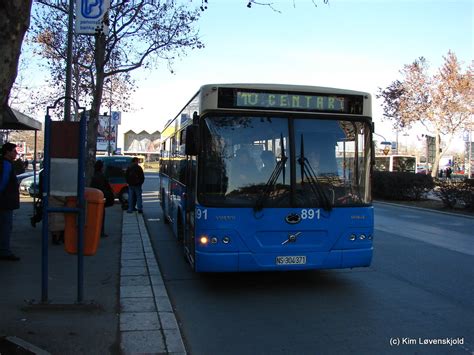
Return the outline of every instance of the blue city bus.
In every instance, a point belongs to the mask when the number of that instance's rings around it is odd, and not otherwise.
[[[162,131],[160,171],[160,194],[165,224],[170,224],[174,235],[182,244],[185,257],[196,272],[229,272],[319,269],[365,267],[370,265],[373,252],[373,209],[371,195],[371,176],[374,158],[372,140],[371,95],[363,92],[308,86],[256,84],[216,84],[203,86],[174,119],[169,120]]]

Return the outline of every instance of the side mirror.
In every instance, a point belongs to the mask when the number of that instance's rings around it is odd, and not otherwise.
[[[186,139],[185,154],[187,155],[191,155],[195,156],[198,155],[200,146],[199,137],[199,127],[197,124],[193,124],[187,127],[186,128]]]
[[[200,116],[198,114],[195,110],[193,113],[193,124],[197,124],[199,121]]]

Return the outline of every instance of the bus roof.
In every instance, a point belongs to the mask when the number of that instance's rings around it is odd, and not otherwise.
[[[254,83],[226,83],[224,84],[208,84],[202,85],[196,93],[183,107],[175,117],[167,121],[162,131],[163,132],[174,122],[179,119],[181,114],[197,96],[203,93],[211,91],[215,91],[219,88],[229,88],[249,90],[270,90],[274,91],[306,93],[317,93],[333,95],[347,95],[362,96],[366,98],[371,98],[371,94],[367,92],[336,88],[317,86],[304,85],[282,84]]]
[[[332,94],[342,94],[357,95],[370,96],[370,93],[366,92],[336,88],[317,86],[304,85],[284,84],[253,83],[228,83],[226,84],[208,84],[202,85],[198,92],[212,90],[220,87],[249,89],[266,90],[279,90],[284,91],[307,92],[316,92]]]

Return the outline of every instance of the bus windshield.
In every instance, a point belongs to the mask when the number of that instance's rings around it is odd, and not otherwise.
[[[329,209],[340,206],[361,206],[371,202],[369,178],[370,168],[370,125],[363,121],[336,120],[331,117],[314,119],[295,116],[242,116],[219,115],[205,117],[201,152],[199,156],[198,185],[198,200],[202,205],[215,206],[264,208],[271,207],[300,207]]]

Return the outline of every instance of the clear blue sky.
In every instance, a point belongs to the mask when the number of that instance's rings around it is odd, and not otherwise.
[[[420,56],[427,58],[433,71],[441,65],[443,56],[451,49],[466,66],[473,58],[473,0],[402,0],[396,1],[374,0],[330,0],[327,6],[320,0],[315,0],[317,7],[309,0],[267,0],[282,13],[276,12],[266,6],[254,6],[248,10],[245,0],[209,0],[209,7],[203,14],[199,24],[201,38],[207,48],[190,52],[173,66],[174,74],[169,73],[164,65],[152,73],[141,73],[140,87],[136,99],[138,111],[123,114],[122,132],[131,129],[138,131],[145,129],[149,131],[160,130],[168,119],[174,117],[201,85],[206,83],[257,82],[300,84],[346,88],[367,91],[375,95],[379,87],[384,87],[397,78],[401,68]],[[391,136],[390,124],[377,124],[376,132]],[[381,123],[380,102],[374,100],[374,120]],[[200,0],[193,0],[192,4],[200,4]]]

